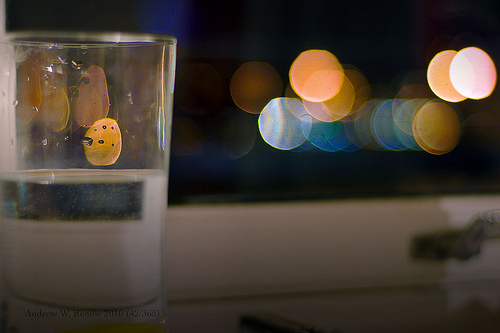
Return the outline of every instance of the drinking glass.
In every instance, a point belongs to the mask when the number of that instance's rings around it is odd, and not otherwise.
[[[58,332],[166,332],[168,328],[165,277],[165,234],[169,156],[176,48],[176,39],[169,36],[115,33],[24,32],[9,34],[6,41],[0,43],[0,220],[1,332],[51,333]]]

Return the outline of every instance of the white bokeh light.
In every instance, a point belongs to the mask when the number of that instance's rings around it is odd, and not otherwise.
[[[476,47],[468,47],[458,52],[454,57],[450,66],[450,78],[454,88],[463,96],[473,99],[481,99],[489,96],[495,88],[497,75],[494,63],[486,52]]]

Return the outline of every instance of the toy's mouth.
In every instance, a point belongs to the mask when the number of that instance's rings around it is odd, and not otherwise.
[[[81,142],[83,145],[92,146],[93,142],[93,139],[89,137],[84,137]]]

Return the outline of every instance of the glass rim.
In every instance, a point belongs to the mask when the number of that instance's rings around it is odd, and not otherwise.
[[[5,42],[18,45],[27,46],[67,47],[116,47],[158,45],[176,45],[177,40],[174,36],[148,33],[122,32],[95,32],[73,31],[16,31],[14,32],[7,32]]]

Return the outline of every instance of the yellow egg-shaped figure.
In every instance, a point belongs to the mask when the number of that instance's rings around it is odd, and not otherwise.
[[[97,121],[88,129],[82,141],[87,160],[93,165],[100,166],[110,165],[114,164],[120,155],[122,146],[121,132],[117,123],[114,119],[105,118]]]

